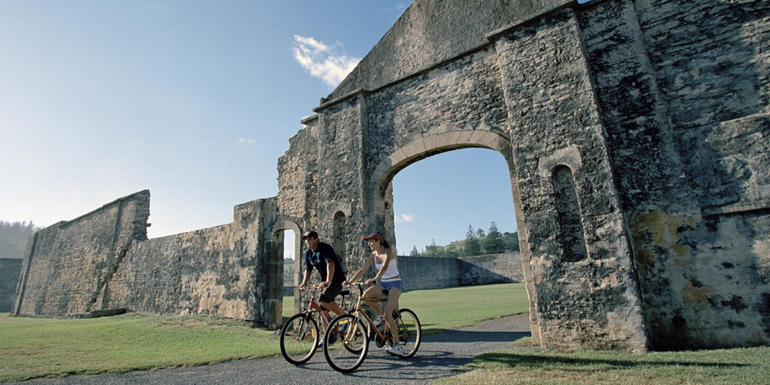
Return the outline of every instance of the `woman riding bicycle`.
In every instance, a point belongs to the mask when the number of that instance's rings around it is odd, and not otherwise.
[[[397,254],[395,248],[390,246],[381,233],[375,232],[365,237],[372,252],[363,265],[354,275],[350,281],[344,281],[343,286],[358,280],[373,263],[378,271],[375,277],[366,281],[367,285],[376,284],[365,291],[364,298],[370,298],[388,296],[384,311],[384,317],[390,330],[393,344],[385,350],[389,353],[396,355],[403,355],[399,339],[398,327],[393,317],[393,312],[403,289],[397,266]],[[383,313],[376,302],[364,301],[380,315],[373,323],[377,324],[381,322]]]

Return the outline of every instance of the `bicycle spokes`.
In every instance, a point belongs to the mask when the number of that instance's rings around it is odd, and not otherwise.
[[[363,362],[368,351],[368,335],[366,326],[358,319],[352,315],[347,314],[335,318],[327,329],[324,338],[324,353],[329,364],[334,369],[341,372],[349,372],[358,368]]]
[[[314,354],[320,340],[320,336],[318,326],[315,320],[311,316],[301,313],[291,317],[282,328],[280,338],[280,346],[282,354],[287,361],[295,365],[301,364],[307,362]]]
[[[415,313],[408,309],[402,309],[400,312],[400,316],[395,319],[398,327],[400,344],[402,346],[403,358],[412,357],[418,350],[421,340],[421,325]]]

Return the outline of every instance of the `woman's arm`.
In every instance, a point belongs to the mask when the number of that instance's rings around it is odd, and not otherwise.
[[[369,256],[362,267],[354,274],[353,278],[345,282],[346,284],[354,282],[358,280],[371,265],[373,261],[374,255],[373,253],[369,255]]]

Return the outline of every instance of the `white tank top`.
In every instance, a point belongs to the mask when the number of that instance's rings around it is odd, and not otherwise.
[[[399,272],[397,266],[397,256],[389,262],[388,268],[383,275],[380,281],[384,281],[397,280],[401,278],[393,278],[399,276]],[[379,263],[378,260],[379,259],[376,255],[374,260],[375,266],[378,271],[382,268],[383,263]]]

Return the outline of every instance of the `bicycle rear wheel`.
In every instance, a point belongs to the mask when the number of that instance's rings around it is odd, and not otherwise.
[[[368,351],[369,342],[367,327],[361,320],[354,316],[349,314],[345,314],[337,317],[332,320],[324,335],[324,353],[327,361],[332,368],[340,372],[346,373],[356,370],[363,362]]]
[[[421,326],[419,320],[414,312],[409,309],[402,309],[398,310],[399,315],[395,320],[399,330],[399,339],[403,354],[400,358],[411,358],[417,351],[421,341]]]
[[[314,354],[320,340],[320,335],[318,326],[311,314],[304,313],[300,313],[293,316],[283,325],[280,336],[280,346],[283,357],[290,363],[296,365],[302,364],[308,361]]]

